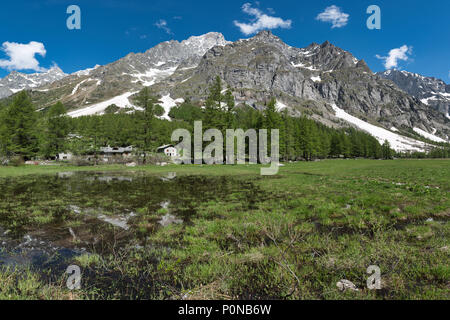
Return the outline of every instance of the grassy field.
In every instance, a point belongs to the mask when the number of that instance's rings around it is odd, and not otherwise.
[[[31,270],[4,270],[0,272],[0,299],[28,298],[35,299],[115,299],[119,298],[182,299],[450,299],[450,223],[450,160],[406,160],[384,161],[358,160],[333,160],[317,162],[286,164],[275,177],[263,177],[259,175],[259,166],[180,166],[127,168],[122,166],[106,166],[82,168],[65,166],[0,168],[0,179],[19,179],[71,171],[111,171],[158,175],[174,172],[179,176],[196,175],[211,177],[227,176],[237,181],[253,183],[254,191],[250,193],[233,190],[221,197],[199,202],[189,223],[170,225],[164,228],[155,228],[154,216],[165,214],[142,208],[140,217],[133,225],[152,244],[143,248],[129,247],[106,254],[81,255],[72,262],[82,267],[85,284],[80,291],[69,292],[65,287],[64,277],[50,282]],[[382,290],[369,290],[366,285],[367,267],[377,265],[381,269]],[[353,282],[359,290],[340,291],[336,285],[342,278]],[[210,190],[213,194],[217,185],[210,185]],[[51,218],[36,220],[51,223]],[[9,214],[4,210],[0,214]]]

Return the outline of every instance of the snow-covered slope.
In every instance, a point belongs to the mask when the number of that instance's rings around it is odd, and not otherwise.
[[[111,100],[119,99],[119,104],[126,105],[128,104],[119,97],[125,97],[129,93],[139,91],[144,87],[155,85],[168,78],[176,71],[181,72],[189,72],[196,68],[202,57],[210,48],[217,46],[223,46],[228,44],[223,35],[214,31],[200,36],[195,36],[183,41],[167,41],[159,44],[143,53],[131,53],[123,58],[109,64],[86,69],[74,73],[58,81],[39,88],[39,94],[31,96],[38,109],[46,108],[50,102],[54,103],[56,96],[70,110],[75,110],[72,115],[85,114],[96,114],[101,111],[105,104],[111,104]],[[162,96],[166,96],[168,92],[157,92]],[[5,90],[0,87],[0,95]],[[15,93],[8,89],[7,94]]]
[[[130,102],[129,98],[139,92],[128,92],[103,102],[92,105],[76,110],[72,111],[68,113],[69,116],[75,118],[83,116],[95,115],[99,115],[104,114],[105,110],[111,105],[115,105],[122,109],[126,109],[141,110],[143,109],[134,105]],[[160,99],[159,103],[164,110],[164,114],[160,118],[162,119],[171,120],[168,114],[173,107],[184,102],[184,99],[172,99],[169,94]]]
[[[414,131],[420,135],[432,141],[441,143],[442,141],[443,143],[448,142],[443,139],[427,132],[418,128],[413,128]]]
[[[169,77],[177,70],[181,72],[193,69],[197,66],[202,56],[210,49],[215,46],[223,46],[229,43],[220,33],[211,32],[204,35],[191,37],[181,42],[175,41],[164,42],[150,49],[144,53],[130,54],[123,58],[108,65],[91,68],[74,73],[70,79],[55,84],[57,88],[68,86],[71,93],[66,99],[66,104],[83,107],[68,114],[73,117],[77,117],[85,115],[100,114],[112,103],[122,108],[133,107],[127,99],[144,87],[152,86]],[[171,108],[181,101],[180,99],[174,100],[168,94],[164,94],[161,103],[165,111],[163,118],[169,119],[168,114]],[[92,100],[92,96],[98,97],[98,91],[104,97],[104,101],[84,106]],[[117,91],[124,93],[117,97]],[[90,82],[96,79],[96,83]]]
[[[128,98],[137,93],[138,92],[129,92],[100,103],[76,110],[68,113],[69,116],[75,118],[83,116],[93,115],[97,114],[101,114],[105,111],[107,107],[113,104],[121,108],[128,108],[139,109],[130,102]]]
[[[131,76],[136,78],[137,79],[132,81],[136,83],[140,82],[145,86],[150,86],[156,83],[160,80],[164,79],[170,76],[174,73],[177,68],[177,66],[173,67],[170,67],[166,69],[162,69],[152,68],[148,69],[145,73],[139,73],[131,74]]]
[[[393,149],[397,151],[417,151],[421,152],[427,149],[427,145],[423,142],[419,141],[406,137],[402,136],[398,134],[377,126],[373,125],[355,117],[349,114],[342,109],[333,104],[332,107],[335,112],[337,117],[346,121],[354,125],[360,129],[367,132],[373,136],[382,144],[387,140],[390,144]]]

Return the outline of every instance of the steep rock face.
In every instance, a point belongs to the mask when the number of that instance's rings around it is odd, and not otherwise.
[[[318,87],[322,97],[330,101],[334,101],[349,113],[373,120],[389,128],[393,126],[401,128],[423,127],[431,132],[431,126],[444,128],[445,121],[439,114],[423,105],[417,100],[405,94],[387,82],[378,80],[377,77],[366,72],[359,68],[352,69],[345,69],[330,73],[325,77],[323,82]]]
[[[330,106],[334,103],[346,111],[369,122],[378,123],[388,128],[394,127],[408,131],[417,128],[438,134],[445,138],[450,134],[448,122],[445,116],[426,106],[417,99],[405,93],[392,83],[383,79],[372,73],[365,62],[357,59],[349,53],[326,42],[321,45],[313,44],[303,49],[290,47],[268,31],[264,31],[249,40],[241,40],[225,46],[212,48],[203,57],[198,66],[187,75],[183,73],[184,81],[177,73],[153,87],[154,91],[168,93],[175,97],[182,97],[188,94],[191,99],[204,99],[207,94],[207,86],[219,75],[229,87],[233,89],[237,102],[246,103],[261,110],[271,97],[275,97],[284,104],[289,106],[293,114],[311,114],[314,118],[329,124],[334,121],[334,112]]]
[[[418,74],[405,71],[393,70],[389,70],[377,74],[382,78],[390,80],[396,84],[401,89],[411,95],[421,100],[421,102],[441,112],[445,115],[450,115],[450,86],[443,81],[432,77],[426,77]]]

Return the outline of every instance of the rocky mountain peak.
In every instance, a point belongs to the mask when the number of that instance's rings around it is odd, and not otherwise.
[[[47,71],[47,73],[60,74],[64,74],[63,70],[57,66],[56,65],[52,67]]]
[[[366,72],[371,72],[371,71],[366,62],[363,59],[359,61],[358,62],[356,65],[357,68],[361,68],[362,69]]]
[[[328,41],[326,41],[320,45],[316,43],[313,43],[306,48],[301,49],[302,61],[303,64],[312,65],[313,69],[324,71],[328,71],[346,68],[353,68],[357,66],[358,60],[350,53],[332,44]],[[359,65],[367,69],[368,69],[367,65]]]
[[[152,64],[158,66],[166,65],[167,63],[178,64],[188,59],[192,59],[197,60],[203,56],[207,51],[216,46],[224,46],[230,43],[232,43],[225,40],[224,36],[220,33],[215,32],[211,32],[206,34],[198,36],[193,36],[183,41],[179,42],[174,40],[172,41],[164,42],[150,49],[144,54],[136,54],[129,59],[134,60],[139,60],[139,62],[147,65]]]
[[[321,47],[320,46],[318,43],[314,42],[310,44],[307,48],[308,49],[317,47]]]
[[[53,66],[48,70],[44,72],[29,74],[13,71],[9,75],[2,79],[0,79],[0,86],[2,89],[0,93],[0,98],[4,98],[9,96],[19,91],[27,89],[32,89],[40,87],[54,82],[62,79],[67,76],[59,67]]]
[[[197,48],[202,51],[200,52],[205,52],[215,46],[224,46],[230,43],[232,43],[227,41],[226,40],[222,33],[214,32],[209,32],[209,33],[199,36],[193,36],[181,42],[182,45],[188,46],[192,46]]]
[[[327,39],[323,44],[322,42],[321,48],[334,47],[334,45],[332,45]]]
[[[257,41],[267,43],[269,44],[274,43],[281,43],[285,45],[285,44],[280,38],[276,36],[269,30],[263,30],[265,31],[261,31],[252,38],[248,39],[251,41]]]
[[[425,104],[443,113],[449,118],[450,110],[450,86],[446,84],[443,80],[432,77],[428,77],[415,73],[413,73],[403,70],[392,69],[377,73],[380,77],[394,82],[397,86],[405,92],[415,97]]]

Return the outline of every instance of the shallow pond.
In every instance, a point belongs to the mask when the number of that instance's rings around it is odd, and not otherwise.
[[[196,214],[198,206],[209,201],[226,200],[229,195],[236,194],[249,200],[247,205],[252,206],[259,192],[252,183],[244,180],[225,177],[187,176],[177,176],[176,172],[158,176],[141,173],[102,173],[65,172],[55,175],[45,175],[0,179],[0,266],[10,266],[17,267],[28,266],[42,270],[50,268],[64,268],[68,259],[86,253],[108,254],[112,250],[129,246],[140,247],[148,245],[147,240],[148,235],[171,224],[189,225]]]

